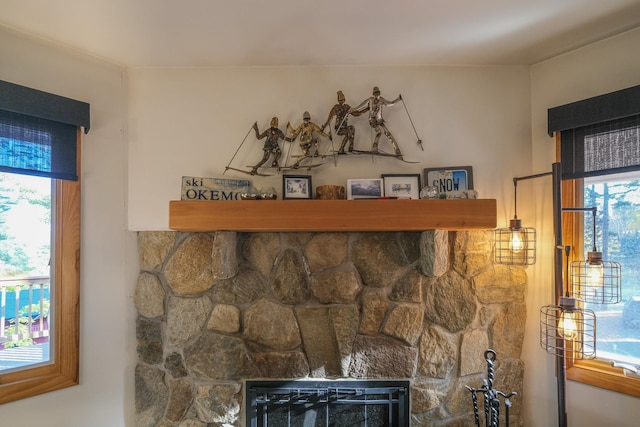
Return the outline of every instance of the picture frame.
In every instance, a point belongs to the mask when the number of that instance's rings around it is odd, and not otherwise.
[[[287,199],[308,200],[312,199],[312,180],[310,175],[283,175],[283,199]]]
[[[419,174],[383,174],[382,176],[384,184],[384,197],[392,197],[412,199],[419,199],[421,186],[420,187],[421,175]]]
[[[456,166],[452,167],[425,168],[423,172],[425,186],[436,186],[440,195],[446,195],[447,198],[460,198],[465,191],[474,189],[473,184],[473,173],[472,166]]]
[[[368,199],[376,199],[384,196],[384,187],[382,178],[371,178],[367,179],[347,179],[347,200]]]

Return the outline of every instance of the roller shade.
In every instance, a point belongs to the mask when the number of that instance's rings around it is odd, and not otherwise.
[[[84,127],[87,133],[89,128],[89,104],[17,85],[0,81],[0,171],[49,177],[57,179],[77,180],[76,160],[77,152],[77,127]]]
[[[640,85],[630,88],[557,107],[548,110],[549,134],[560,131],[561,147],[562,179],[570,179],[640,170]]]

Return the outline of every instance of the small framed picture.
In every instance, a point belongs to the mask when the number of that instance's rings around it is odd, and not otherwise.
[[[311,176],[303,175],[283,175],[283,199],[312,199],[312,189]]]
[[[379,198],[384,196],[383,179],[379,178],[373,178],[369,179],[347,179],[347,200],[366,199],[372,199]]]
[[[424,182],[425,186],[433,186],[437,187],[439,194],[444,195],[448,198],[460,198],[465,191],[473,189],[473,172],[471,166],[458,166],[460,167],[428,168],[424,168]]]
[[[382,176],[384,183],[384,193],[385,197],[392,197],[412,199],[420,199],[420,174],[383,174]]]

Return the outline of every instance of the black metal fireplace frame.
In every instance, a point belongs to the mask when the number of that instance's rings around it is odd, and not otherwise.
[[[256,381],[252,380],[246,382],[246,416],[247,426],[254,427],[268,427],[274,425],[269,423],[269,415],[275,408],[282,409],[286,407],[289,412],[298,412],[304,408],[312,407],[316,410],[321,409],[327,412],[325,425],[329,427],[330,412],[343,405],[365,406],[365,410],[370,405],[375,405],[379,408],[383,408],[388,418],[387,423],[383,426],[396,427],[409,427],[410,401],[409,394],[410,384],[409,380],[323,380]],[[369,425],[365,421],[361,427]]]

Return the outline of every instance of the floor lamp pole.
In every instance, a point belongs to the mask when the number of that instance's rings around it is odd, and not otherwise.
[[[562,205],[562,199],[561,180],[562,170],[561,163],[557,162],[552,164],[553,194],[553,216],[555,240],[554,261],[554,280],[556,304],[560,304],[560,299],[563,295],[563,254]],[[564,353],[556,355],[556,367],[558,410],[558,427],[567,427],[566,398],[565,394],[566,386],[566,366]]]

